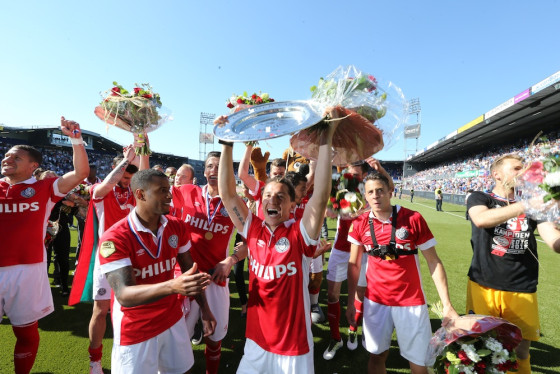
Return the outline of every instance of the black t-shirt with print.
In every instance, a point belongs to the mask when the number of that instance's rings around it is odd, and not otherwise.
[[[536,292],[538,280],[538,260],[536,239],[534,233],[538,223],[522,214],[492,228],[478,228],[471,221],[472,227],[471,243],[473,250],[473,256],[468,275],[471,280],[483,286],[499,290],[514,292],[525,292],[529,293]],[[475,191],[469,197],[467,203],[467,209],[482,204],[490,209],[497,209],[508,205],[508,201],[496,195]]]

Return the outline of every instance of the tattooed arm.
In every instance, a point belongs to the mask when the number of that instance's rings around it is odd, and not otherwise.
[[[229,145],[223,145],[219,164],[218,181],[219,192],[223,203],[233,223],[239,232],[243,232],[245,223],[249,214],[249,210],[242,199],[237,193],[233,165],[232,152],[233,144]],[[227,116],[221,116],[214,122],[218,124],[227,122]]]
[[[124,159],[117,165],[114,168],[111,172],[103,181],[94,191],[92,198],[97,199],[101,199],[105,197],[110,191],[121,179],[125,172],[127,167],[135,157],[135,152],[133,146],[127,146],[124,150]]]
[[[208,274],[202,273],[197,273],[196,265],[178,277],[164,282],[153,284],[135,285],[132,266],[126,266],[106,273],[106,276],[109,283],[114,292],[115,296],[121,305],[125,307],[131,307],[154,302],[166,296],[174,294],[179,294],[189,296],[194,296],[200,294],[206,287],[209,283],[209,278]]]

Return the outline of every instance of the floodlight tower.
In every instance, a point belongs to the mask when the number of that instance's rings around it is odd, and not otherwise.
[[[201,112],[200,118],[199,151],[199,160],[204,160],[207,153],[206,148],[206,144],[214,144],[214,139],[213,134],[207,132],[208,125],[213,125],[213,121],[217,115],[211,113]]]
[[[406,161],[408,157],[408,151],[413,151],[407,149],[407,139],[412,138],[416,138],[416,145],[414,150],[414,154],[418,152],[418,140],[420,135],[421,125],[421,107],[419,98],[413,98],[408,103],[408,114],[412,115],[416,114],[416,120],[414,125],[405,126],[404,133],[404,149],[403,172],[403,177],[406,176]]]

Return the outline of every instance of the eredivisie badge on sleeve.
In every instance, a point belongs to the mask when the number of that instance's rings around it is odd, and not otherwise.
[[[106,258],[113,254],[116,250],[114,243],[111,241],[105,241],[107,242],[103,242],[100,247],[100,254],[105,258]]]

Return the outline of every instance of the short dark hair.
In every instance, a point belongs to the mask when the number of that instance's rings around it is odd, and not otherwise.
[[[366,176],[364,179],[364,184],[368,181],[379,181],[383,183],[390,189],[390,183],[388,178],[384,175],[377,171],[374,171]]]
[[[146,169],[137,172],[131,179],[131,189],[134,191],[138,189],[147,190],[152,183],[154,178],[162,178],[169,179],[163,172],[153,169]]]
[[[95,164],[91,163],[89,165],[90,170],[91,169],[97,169],[97,166]]]
[[[284,185],[288,188],[288,192],[291,201],[295,201],[295,189],[291,181],[284,177],[280,176],[270,178],[266,180],[265,186],[271,182],[280,183]]]
[[[307,183],[307,177],[297,172],[291,171],[289,173],[288,171],[284,177],[284,178],[291,182],[291,183],[294,188],[298,186],[301,182],[306,183]]]
[[[220,158],[221,156],[221,152],[217,151],[212,151],[208,153],[204,163],[205,165],[208,160],[209,159],[213,157]]]
[[[135,174],[138,170],[138,167],[132,164],[128,164],[128,165],[125,170],[127,172],[131,174]],[[120,155],[122,156],[117,156],[113,159],[112,166],[115,167],[123,160],[124,160],[124,156]]]
[[[285,160],[281,158],[276,158],[271,161],[271,166],[279,167],[283,167],[286,168],[286,160]]]
[[[360,167],[362,171],[362,175],[364,173],[367,173],[369,170],[369,165],[364,161],[358,161],[350,164],[347,166]]]
[[[31,161],[34,162],[38,163],[38,165],[41,165],[42,161],[42,156],[41,152],[32,146],[28,145],[16,145],[11,148],[13,149],[17,149],[26,151]]]

